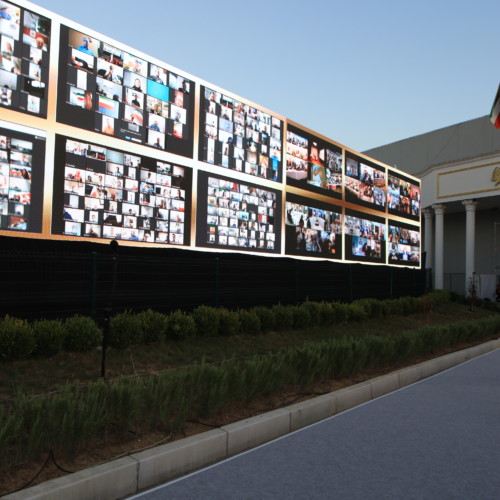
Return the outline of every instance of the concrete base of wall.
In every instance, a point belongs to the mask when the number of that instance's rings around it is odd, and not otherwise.
[[[500,338],[468,349],[434,359],[306,401],[187,438],[72,474],[58,478],[4,497],[7,500],[21,500],[33,499],[46,500],[73,499],[112,500],[126,497],[214,463],[262,444],[408,385],[491,351],[500,348]]]

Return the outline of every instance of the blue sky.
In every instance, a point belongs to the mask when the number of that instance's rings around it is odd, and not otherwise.
[[[39,0],[34,3],[250,100],[352,148],[360,151],[489,114],[500,80],[499,47],[497,34],[500,5],[499,0],[478,0],[471,2],[444,0],[407,1],[403,0],[300,1],[294,0],[233,0],[151,1],[147,2],[91,0],[72,2],[65,0]]]

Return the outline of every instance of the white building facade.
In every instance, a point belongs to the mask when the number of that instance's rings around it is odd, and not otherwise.
[[[422,214],[425,267],[432,270],[434,288],[451,290],[462,295],[470,295],[473,285],[478,296],[495,301],[500,271],[500,130],[495,129],[487,116],[479,118],[366,151],[367,155],[421,178],[422,182]]]

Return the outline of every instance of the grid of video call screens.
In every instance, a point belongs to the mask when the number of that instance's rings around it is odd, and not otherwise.
[[[297,128],[289,125],[287,129],[286,162],[286,170],[287,184],[341,199],[342,193],[342,150],[336,146]]]
[[[53,231],[66,235],[113,239],[177,245],[189,244],[189,220],[188,200],[191,189],[191,169],[152,159],[66,138],[58,137],[56,147],[62,155],[58,155],[57,165],[62,157],[59,182],[55,189],[63,191],[62,206],[53,206]]]
[[[378,210],[385,211],[387,199],[386,171],[379,166],[378,167],[363,160],[362,161],[353,155],[346,154],[345,199],[347,201]]]
[[[350,260],[380,263],[385,263],[386,259],[385,251],[386,247],[386,223],[384,218],[371,215],[346,209],[344,221],[345,243],[345,249],[346,259]]]
[[[285,249],[287,254],[339,259],[342,259],[342,208],[334,206],[328,206],[328,210],[319,202],[312,200],[308,200],[289,194],[287,198],[285,213],[286,223]]]
[[[200,157],[202,161],[266,179],[281,182],[282,146],[282,134],[283,126],[282,121],[262,111],[206,87],[202,87],[201,94]]]
[[[389,249],[388,264],[395,264],[412,265],[416,266],[420,265],[420,234],[417,228],[393,221],[389,221],[389,234],[388,241]]]
[[[17,231],[36,232],[41,232],[45,144],[44,138],[0,127],[0,228]]]
[[[279,253],[281,249],[281,219],[280,212],[281,194],[275,191],[239,182],[226,178],[212,176],[205,172],[200,172],[198,188],[197,241],[197,246]]]
[[[66,123],[182,155],[192,157],[193,137],[193,82],[139,57],[87,35],[63,26],[61,30],[61,56],[58,113],[58,120]]]
[[[47,90],[49,74],[49,52],[51,28],[51,21],[47,18],[20,7],[12,3],[0,0],[0,105],[17,111],[21,111],[44,117],[47,117]]]
[[[420,216],[420,202],[421,198],[420,193],[420,186],[414,181],[392,172],[390,172],[388,178],[388,209],[389,213],[409,218],[418,221]]]

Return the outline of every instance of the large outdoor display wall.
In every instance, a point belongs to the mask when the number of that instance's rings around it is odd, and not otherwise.
[[[421,267],[420,224],[420,180],[370,158],[269,110],[83,26],[27,2],[0,1],[0,235],[45,239],[110,242],[113,238],[129,246],[173,247],[208,252],[248,252],[272,257],[289,255],[296,258]]]

